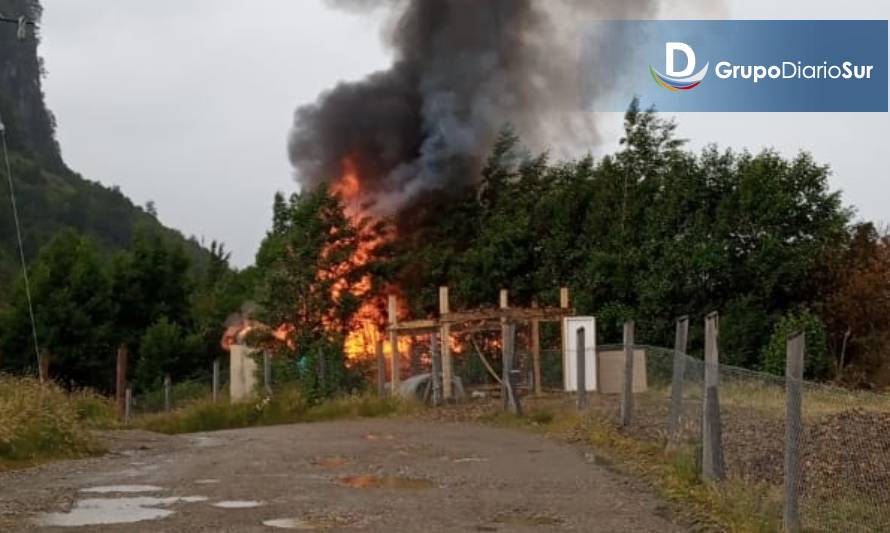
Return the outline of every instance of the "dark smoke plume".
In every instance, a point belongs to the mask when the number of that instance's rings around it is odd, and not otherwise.
[[[580,110],[577,33],[584,18],[652,18],[653,0],[328,0],[335,5],[360,12],[386,8],[391,16],[385,40],[395,53],[392,67],[355,83],[343,83],[322,95],[315,104],[297,109],[288,151],[301,185],[312,186],[340,177],[346,156],[359,169],[364,199],[376,201],[379,210],[394,210],[419,192],[462,184],[477,179],[480,166],[500,128],[511,123],[530,147],[543,148],[567,131],[562,116]],[[588,145],[596,141],[590,128],[586,130]]]

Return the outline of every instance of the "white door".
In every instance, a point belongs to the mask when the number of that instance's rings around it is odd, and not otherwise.
[[[594,317],[564,317],[563,322],[563,345],[564,349],[563,360],[564,387],[566,391],[577,391],[577,366],[578,332],[582,327],[584,329],[585,349],[585,386],[588,391],[596,391],[597,373],[596,362],[596,330]]]

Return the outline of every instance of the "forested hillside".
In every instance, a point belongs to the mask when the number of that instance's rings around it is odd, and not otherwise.
[[[163,227],[153,216],[134,204],[120,191],[88,180],[68,169],[63,160],[55,135],[55,119],[44,103],[41,81],[44,66],[38,54],[39,32],[29,25],[26,38],[18,40],[16,23],[0,23],[0,113],[5,127],[25,245],[26,260],[33,261],[40,249],[61,230],[70,229],[89,237],[98,245],[100,255],[107,258],[111,252],[131,245],[135,234],[140,229],[159,232],[172,241],[184,243],[186,254],[200,265],[206,255],[197,243],[187,240],[177,232]],[[9,301],[10,288],[19,271],[14,225],[4,171],[0,212],[0,308]],[[42,8],[37,0],[0,0],[0,12],[7,18],[17,18],[22,15],[32,20],[39,20]]]

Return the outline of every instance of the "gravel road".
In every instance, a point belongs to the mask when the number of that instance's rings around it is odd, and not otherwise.
[[[271,532],[279,528],[299,530],[412,532],[485,531],[671,532],[683,530],[666,518],[667,511],[640,483],[622,476],[597,463],[589,452],[526,432],[455,423],[431,423],[395,419],[354,421],[258,428],[171,437],[136,431],[107,433],[111,453],[103,457],[55,463],[31,469],[0,474],[0,531],[182,532],[203,531]]]

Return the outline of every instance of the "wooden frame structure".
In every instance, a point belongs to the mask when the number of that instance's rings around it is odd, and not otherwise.
[[[404,335],[436,334],[441,343],[443,394],[445,400],[453,399],[453,363],[449,339],[453,330],[463,332],[473,330],[467,328],[467,324],[490,323],[495,327],[499,324],[503,334],[506,324],[529,322],[531,327],[531,350],[533,362],[534,393],[539,396],[542,392],[541,374],[540,323],[545,322],[562,322],[563,317],[574,315],[574,310],[569,307],[569,289],[560,288],[560,307],[540,307],[534,302],[531,307],[510,307],[509,302],[509,292],[505,289],[500,290],[499,307],[462,311],[452,311],[450,307],[448,287],[439,287],[439,314],[438,318],[402,321],[398,321],[396,296],[390,296],[388,303],[388,322],[387,331],[391,348],[392,391],[395,393],[399,385],[400,357],[397,338]],[[561,342],[564,335],[560,335]]]

